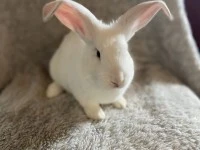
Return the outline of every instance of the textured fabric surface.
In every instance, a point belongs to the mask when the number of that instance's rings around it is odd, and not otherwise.
[[[0,150],[42,149],[71,150],[94,150],[114,149],[125,150],[177,150],[200,149],[200,103],[199,99],[200,93],[200,61],[196,46],[193,40],[184,9],[183,0],[165,0],[174,15],[175,21],[171,22],[160,12],[150,24],[143,30],[137,33],[135,37],[130,41],[130,50],[136,64],[136,74],[133,83],[125,95],[128,100],[128,107],[123,110],[119,110],[115,109],[111,106],[105,106],[106,119],[98,122],[87,119],[82,109],[71,95],[66,93],[50,100],[45,97],[45,90],[48,84],[51,80],[48,74],[48,62],[53,53],[60,42],[64,34],[68,32],[55,18],[47,23],[43,23],[41,17],[41,12],[42,6],[50,0],[34,0],[30,1],[24,0],[1,0],[0,9],[0,87],[1,91],[0,96]],[[141,0],[78,0],[87,7],[99,18],[109,21],[123,13],[132,6],[141,2]]]

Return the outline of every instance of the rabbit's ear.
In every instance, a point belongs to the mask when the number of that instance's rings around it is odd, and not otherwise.
[[[172,20],[173,20],[173,17],[168,8],[166,4],[162,1],[147,1],[149,2],[144,2],[128,10],[126,13],[119,17],[119,18],[116,22],[117,27],[119,28],[119,32],[120,32],[125,35],[126,38],[128,42],[136,32],[146,26],[152,19],[160,9],[163,9],[164,13]]]
[[[73,31],[77,32],[84,40],[92,40],[92,36],[94,27],[93,25],[95,24],[97,20],[96,18],[88,9],[81,5],[71,0],[58,0],[46,4],[43,9],[43,20],[46,21],[48,20],[54,15],[58,18],[60,22]]]

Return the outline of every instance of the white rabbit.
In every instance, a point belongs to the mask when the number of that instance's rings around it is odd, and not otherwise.
[[[127,104],[124,94],[131,83],[134,75],[134,64],[128,50],[128,42],[137,31],[146,26],[159,10],[163,9],[166,15],[172,20],[172,16],[164,1],[150,1],[142,3],[132,8],[114,22],[106,24],[96,18],[88,9],[76,2],[69,0],[58,0],[46,4],[43,9],[43,17],[44,21],[49,20],[54,15],[67,27],[73,31],[66,35],[63,41],[51,60],[50,63],[50,75],[54,81],[49,86],[47,90],[47,97],[53,97],[59,95],[64,90],[66,90],[74,96],[83,108],[88,117],[94,119],[105,119],[105,114],[99,104],[114,104],[115,107],[120,108],[125,108]]]

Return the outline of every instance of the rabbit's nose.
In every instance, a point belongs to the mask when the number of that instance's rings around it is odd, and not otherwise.
[[[119,72],[119,73],[115,75],[113,81],[112,79],[111,83],[114,88],[122,88],[124,85],[125,78],[124,77],[124,73],[123,72]]]

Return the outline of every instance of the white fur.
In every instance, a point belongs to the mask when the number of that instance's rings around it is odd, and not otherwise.
[[[48,86],[48,88],[46,92],[47,97],[51,98],[56,96],[62,93],[63,89],[62,87],[54,82],[52,83]]]
[[[62,43],[59,48],[54,55],[50,63],[50,72],[51,76],[56,83],[60,85],[69,92],[71,92],[79,102],[83,106],[86,113],[90,118],[97,119],[104,119],[105,115],[100,108],[99,104],[106,104],[113,103],[119,99],[124,99],[123,97],[124,93],[129,86],[133,77],[133,62],[127,51],[127,58],[128,56],[130,60],[130,64],[126,69],[130,74],[127,78],[127,84],[123,88],[117,89],[111,87],[109,81],[99,81],[101,82],[105,82],[105,86],[98,83],[89,73],[94,69],[99,69],[97,68],[92,68],[95,62],[90,61],[87,56],[87,52],[90,53],[89,48],[79,36],[73,32],[71,32],[65,37]],[[126,104],[122,104],[122,107],[118,105],[115,107],[125,108]],[[49,90],[48,90],[51,94],[46,95],[49,97],[53,97],[48,95],[55,95]],[[111,51],[108,55],[113,55]],[[57,91],[57,86],[56,89],[52,91]],[[95,107],[94,105],[99,105]],[[92,105],[92,107],[88,106]],[[92,109],[97,108],[94,110]]]
[[[137,29],[147,24],[152,16],[148,15],[146,19],[142,14],[156,4],[154,9],[158,7],[158,9],[162,8],[167,5],[156,5],[161,3],[159,2],[149,3],[144,3],[145,7],[142,7],[143,11],[141,13],[142,22],[138,22],[139,18],[131,16],[129,11],[119,18],[119,20],[108,25],[98,20],[91,12],[81,5],[75,2],[69,0],[57,1],[45,6],[44,13],[47,17],[52,15],[48,14],[49,8],[47,10],[46,7],[51,7],[52,9],[59,9],[65,12],[64,8],[68,8],[67,13],[72,14],[73,20],[69,17],[66,22],[66,18],[54,10],[50,11],[50,13],[55,12],[56,15],[61,22],[72,30],[65,38],[56,52],[50,62],[50,75],[54,81],[47,90],[47,96],[50,97],[55,96],[61,93],[63,88],[74,95],[74,96],[83,108],[88,117],[95,119],[104,119],[105,115],[99,104],[109,104],[113,103],[116,108],[125,108],[127,104],[124,94],[131,83],[134,75],[134,64],[128,50],[128,40],[133,36],[136,31],[133,28]],[[95,47],[99,50],[101,55],[101,59],[97,58]],[[140,3],[139,7],[132,8],[131,11],[136,12],[137,8],[142,8]],[[58,6],[57,2],[61,3],[61,6],[55,8],[54,3]],[[121,26],[127,23],[126,30]],[[138,21],[127,21],[133,18]],[[131,33],[126,33],[129,27]],[[140,14],[136,14],[137,17],[140,17]],[[118,84],[118,88],[114,86]],[[155,13],[151,14],[155,16]]]

